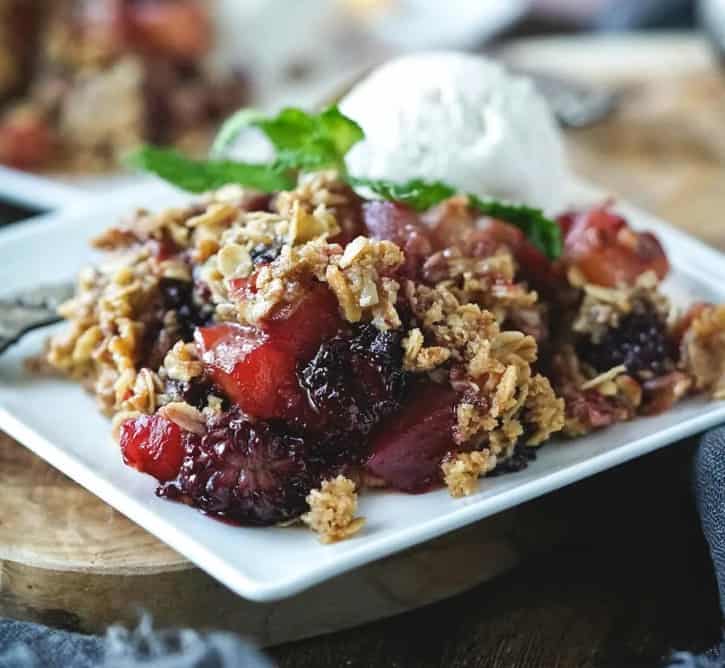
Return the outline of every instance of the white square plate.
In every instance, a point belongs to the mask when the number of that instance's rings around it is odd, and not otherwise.
[[[0,427],[42,457],[244,597],[260,601],[286,597],[340,573],[453,530],[673,442],[725,420],[725,403],[695,399],[684,402],[663,416],[641,418],[577,440],[547,445],[525,471],[482,480],[477,494],[461,500],[452,499],[444,489],[415,497],[389,491],[362,494],[359,509],[368,521],[363,531],[353,539],[330,546],[321,545],[312,532],[299,528],[240,528],[217,522],[188,507],[154,497],[155,480],[125,466],[109,434],[110,423],[98,413],[93,399],[75,384],[57,379],[31,377],[23,369],[23,358],[39,352],[48,330],[32,334],[0,358]],[[58,214],[54,214],[0,232],[0,285],[3,292],[69,278],[94,257],[85,241],[136,206],[159,208],[184,198],[161,184],[120,192]],[[619,206],[635,227],[653,229],[666,246],[674,270],[665,287],[677,304],[698,299],[725,302],[725,266],[719,253],[631,206]],[[601,201],[606,195],[592,187],[572,184],[569,203],[583,205]]]

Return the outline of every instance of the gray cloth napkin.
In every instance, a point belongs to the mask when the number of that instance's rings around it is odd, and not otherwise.
[[[202,634],[189,630],[152,631],[150,619],[144,618],[136,630],[131,631],[118,627],[111,628],[105,637],[89,636],[51,629],[36,624],[0,619],[0,668],[271,668],[271,664],[257,651],[232,634],[218,632]]]
[[[706,433],[702,438],[694,461],[694,481],[695,495],[703,531],[707,540],[718,586],[721,609],[725,617],[725,425]],[[698,656],[683,652],[677,653],[670,657],[668,665],[672,668],[725,668],[725,641],[718,647],[713,649],[704,655]]]

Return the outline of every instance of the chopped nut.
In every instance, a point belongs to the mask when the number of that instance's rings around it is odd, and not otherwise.
[[[225,223],[229,221],[238,213],[237,209],[230,205],[225,203],[220,202],[218,203],[212,203],[201,213],[186,220],[186,226],[190,228],[201,227],[205,226],[210,227],[218,225],[220,223]]]

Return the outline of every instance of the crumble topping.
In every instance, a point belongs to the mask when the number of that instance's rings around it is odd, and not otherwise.
[[[126,264],[117,268],[115,264],[81,272],[75,296],[60,307],[59,313],[71,323],[68,330],[52,338],[49,345],[48,360],[51,365],[80,380],[96,394],[102,410],[108,414],[131,406],[135,409],[154,410],[155,400],[151,385],[144,377],[139,378],[137,372],[143,353],[144,335],[152,325],[149,319],[149,308],[158,298],[158,281],[146,252],[135,251],[122,257]],[[173,314],[167,322],[157,322],[158,328],[167,328],[174,341],[178,338]]]
[[[649,309],[661,317],[663,321],[667,321],[671,308],[669,299],[658,290],[659,282],[655,273],[651,271],[646,272],[639,276],[635,284],[630,287],[607,288],[586,282],[576,270],[570,270],[568,274],[569,282],[574,286],[583,290],[584,296],[572,327],[575,332],[588,335],[592,342],[599,344],[609,329],[618,327],[623,317],[633,311]]]
[[[48,357],[54,365],[88,384],[114,419],[114,430],[127,418],[156,413],[191,435],[213,437],[216,419],[227,429],[231,411],[244,411],[245,398],[255,392],[224,390],[224,398],[208,394],[211,384],[191,337],[195,327],[226,321],[258,325],[288,303],[293,303],[319,281],[328,285],[347,323],[365,323],[363,328],[345,327],[321,336],[343,340],[360,329],[401,330],[383,335],[393,352],[359,364],[362,388],[374,387],[366,371],[384,362],[407,382],[389,415],[405,405],[407,387],[450,385],[440,395],[441,407],[435,419],[446,441],[432,462],[434,482],[442,479],[454,497],[473,494],[478,480],[525,447],[537,447],[559,431],[576,436],[643,413],[665,410],[695,387],[725,397],[725,307],[706,307],[685,324],[678,372],[671,361],[645,376],[628,357],[586,356],[586,338],[597,344],[631,314],[657,317],[657,328],[634,330],[652,338],[661,331],[664,351],[675,336],[663,323],[670,309],[653,273],[641,275],[634,287],[606,288],[589,284],[571,270],[566,296],[553,301],[557,318],[548,329],[547,306],[527,284],[516,282],[516,261],[507,249],[482,258],[453,248],[432,254],[425,262],[409,248],[408,257],[423,263],[412,268],[398,244],[359,236],[345,236],[342,217],[353,196],[330,174],[302,180],[296,189],[270,198],[233,186],[208,195],[201,203],[153,215],[143,212],[97,239],[96,245],[115,253],[108,265],[82,272],[76,297],[62,308],[71,322],[70,332],[53,338]],[[359,532],[364,520],[355,517],[358,496],[352,479],[337,475],[309,493],[304,521],[328,543]],[[279,411],[259,419],[251,408],[244,418],[249,433],[234,435],[242,449],[251,437],[288,448],[289,460],[305,470],[305,439],[321,439],[298,415],[277,420]],[[398,485],[382,474],[356,469],[354,463],[346,473],[365,486]],[[345,390],[352,368],[333,359],[323,370]],[[298,518],[308,490],[337,467],[300,477]],[[172,305],[164,303],[164,284],[174,281],[190,292]],[[318,411],[331,424],[346,397],[331,383],[330,417]],[[199,318],[179,323],[183,309],[201,307],[205,309]],[[290,387],[298,388],[300,367],[307,360],[293,359]],[[535,372],[540,343],[546,357],[540,365],[552,379]],[[428,410],[419,398],[411,391],[411,409]],[[360,439],[361,447],[378,445],[366,431]],[[301,421],[299,433],[286,428],[293,418]],[[372,344],[354,355],[369,355]],[[380,424],[372,409],[369,424]]]
[[[516,266],[513,256],[508,250],[500,249],[493,255],[482,257],[464,256],[460,249],[450,248],[433,254],[423,265],[423,276],[429,282],[445,287],[462,303],[473,303],[493,313],[499,323],[524,309],[530,310],[539,302],[537,293],[528,289],[524,284],[514,282]]]
[[[81,152],[92,165],[102,165],[108,162],[108,154],[115,161],[131,148],[144,142],[145,106],[142,93],[144,72],[141,61],[133,56],[128,56],[103,69],[82,70],[68,88],[58,119],[60,133],[68,145],[68,155]]]
[[[323,481],[319,490],[314,488],[307,497],[307,502],[310,507],[310,511],[302,516],[302,521],[318,534],[321,542],[326,543],[336,542],[348,538],[356,533],[363,527],[365,520],[355,516],[357,509],[357,496],[355,482],[339,474],[336,478]]]
[[[451,495],[456,498],[471,495],[476,491],[478,484],[478,479],[495,468],[497,462],[496,457],[489,450],[485,449],[481,451],[475,451],[457,454],[445,460],[441,466],[445,483]]]
[[[404,293],[421,327],[410,331],[404,342],[405,359],[411,364],[423,350],[425,336],[447,353],[438,353],[441,363],[449,359],[454,360],[449,375],[451,385],[462,392],[463,398],[456,408],[455,441],[459,444],[488,445],[491,451],[500,460],[510,456],[517,441],[524,431],[522,420],[534,430],[533,444],[537,444],[564,426],[564,403],[554,395],[551,385],[536,379],[532,389],[531,365],[537,358],[537,346],[534,338],[517,331],[502,331],[496,315],[472,303],[461,303],[445,281],[431,288],[408,281]],[[528,405],[526,400],[533,388],[533,395]]]
[[[725,306],[705,306],[694,319],[684,335],[681,344],[681,352],[683,368],[694,380],[695,389],[706,390],[716,399],[725,399]]]
[[[289,216],[294,206],[310,213],[320,207],[324,207],[333,211],[337,208],[347,205],[355,198],[354,192],[340,179],[338,173],[332,170],[301,175],[296,189],[292,191],[285,191],[278,194],[275,201],[275,206],[282,216]]]

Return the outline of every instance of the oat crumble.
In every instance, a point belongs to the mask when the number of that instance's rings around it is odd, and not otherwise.
[[[80,274],[76,296],[61,308],[70,328],[50,340],[48,363],[87,386],[113,421],[113,431],[122,444],[158,419],[164,431],[185,446],[189,480],[160,480],[160,491],[203,507],[210,494],[215,503],[237,503],[257,523],[270,524],[301,519],[327,543],[358,533],[364,521],[356,515],[358,488],[397,486],[364,463],[370,442],[382,443],[399,425],[425,423],[426,415],[405,416],[406,401],[418,391],[448,401],[436,416],[446,441],[431,459],[434,465],[427,484],[445,484],[454,498],[473,494],[480,479],[525,449],[539,447],[558,434],[578,436],[636,416],[665,410],[694,390],[705,390],[725,399],[725,307],[705,307],[677,324],[654,272],[644,272],[630,285],[614,287],[591,283],[572,263],[552,293],[525,272],[515,249],[502,244],[472,246],[468,235],[456,230],[448,247],[439,241],[433,253],[417,258],[392,241],[364,236],[364,203],[332,171],[302,178],[295,189],[270,197],[230,185],[191,204],[154,214],[142,210],[94,240],[107,255],[108,262]],[[587,348],[615,335],[633,314],[656,323],[656,336],[678,337],[679,352],[665,364],[642,370],[622,361],[605,365],[586,355]],[[310,290],[323,287],[334,312],[305,314],[273,341],[269,321],[286,316]],[[212,494],[219,480],[270,486],[275,492],[256,507],[254,494],[240,494],[234,486]],[[301,335],[296,328],[320,328],[313,347],[289,361],[289,340]],[[355,454],[317,469],[328,448]],[[465,200],[439,209],[462,217]],[[276,504],[289,504],[282,516],[263,514]],[[261,362],[246,363],[247,351],[261,350]],[[278,483],[277,476],[293,475],[293,484]],[[622,354],[634,354],[625,340]],[[271,353],[255,346],[270,343]],[[416,446],[427,439],[410,437]],[[272,457],[269,465],[254,458]]]
[[[321,542],[326,543],[333,543],[350,537],[361,530],[365,522],[363,518],[355,517],[357,510],[357,496],[355,482],[339,474],[336,478],[323,481],[320,489],[313,489],[306,499],[311,510],[302,517],[305,523],[318,534]]]

